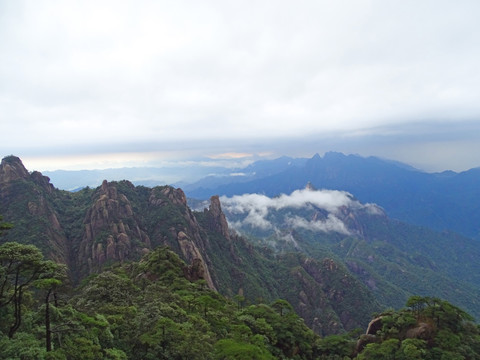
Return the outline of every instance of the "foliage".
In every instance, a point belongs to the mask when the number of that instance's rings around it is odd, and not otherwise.
[[[36,285],[37,291],[31,292],[30,302],[22,305],[25,310],[25,319],[13,336],[0,335],[0,350],[11,358],[34,359],[259,359],[289,358],[296,359],[311,359],[316,336],[293,311],[290,304],[282,300],[275,301],[271,307],[265,304],[253,305],[239,309],[238,304],[207,288],[203,281],[190,282],[183,275],[184,262],[166,247],[160,247],[145,256],[141,261],[114,267],[88,279],[78,288],[73,290],[73,297],[65,292],[60,302],[58,295],[52,298],[50,294],[62,292],[61,277],[57,271],[42,271],[35,281],[28,282],[32,287]],[[23,257],[22,249],[36,261],[43,261],[40,252],[32,246],[5,243],[0,250],[11,249],[11,258],[19,261]],[[0,316],[2,324],[11,317],[7,311],[1,311]]]
[[[8,330],[0,326],[0,331],[6,332],[11,339],[21,325],[22,315],[25,299],[25,293],[33,283],[40,279],[47,277],[58,269],[59,265],[51,261],[43,260],[43,256],[37,247],[30,245],[24,245],[14,242],[8,242],[0,246],[0,310],[5,311],[11,321],[4,321],[2,325],[9,323]]]
[[[379,315],[376,320],[381,322],[381,328],[374,334],[370,334],[368,338],[361,335],[360,339],[368,340],[357,351],[350,354],[351,358],[362,359],[395,359],[400,360],[423,359],[480,359],[480,328],[472,322],[472,317],[459,308],[444,300],[429,297],[413,296],[407,302],[408,307],[398,311],[388,311]],[[332,336],[321,340],[319,347],[324,354],[326,349],[329,355],[345,356],[346,342],[340,342],[338,336]],[[356,342],[350,341],[352,347]],[[335,347],[339,343],[343,346]]]
[[[2,230],[8,230],[12,228],[13,226],[14,225],[4,222],[3,223],[3,218],[0,214],[0,235],[2,234]]]
[[[444,300],[430,297],[412,296],[407,303],[407,307],[398,311],[388,310],[377,316],[382,326],[360,346],[357,332],[333,335],[321,338],[314,334],[295,313],[291,304],[285,300],[277,299],[269,305],[261,303],[242,306],[244,299],[240,294],[234,302],[207,288],[203,281],[190,282],[183,275],[184,262],[166,247],[160,247],[146,255],[141,261],[116,266],[90,277],[70,295],[60,286],[65,274],[64,269],[44,260],[36,247],[7,242],[0,247],[3,280],[2,307],[0,311],[1,324],[8,324],[14,317],[7,305],[14,301],[15,285],[9,275],[14,268],[19,273],[17,286],[23,286],[23,320],[12,335],[6,327],[0,334],[0,353],[8,358],[17,359],[257,359],[261,360],[282,359],[472,359],[480,358],[480,330],[468,313]]]

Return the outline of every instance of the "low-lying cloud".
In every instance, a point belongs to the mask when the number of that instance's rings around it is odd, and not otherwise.
[[[265,231],[277,231],[278,220],[274,223],[270,217],[273,212],[284,210],[297,210],[301,209],[323,211],[327,215],[320,218],[309,219],[287,212],[282,219],[284,227],[305,229],[313,231],[334,232],[349,234],[350,232],[346,224],[341,219],[342,209],[348,208],[350,210],[364,209],[374,215],[382,211],[374,204],[362,204],[349,193],[344,191],[330,190],[314,190],[307,188],[300,190],[296,190],[289,195],[283,194],[277,197],[272,198],[259,194],[247,194],[230,197],[221,197],[222,206],[225,212],[230,215],[230,225],[233,229],[240,230],[245,227],[250,227]]]
[[[336,232],[346,234],[350,233],[346,226],[340,219],[330,213],[326,219],[321,221],[315,220],[309,221],[301,217],[297,216],[285,219],[287,224],[294,228],[302,228],[307,230],[327,232]]]

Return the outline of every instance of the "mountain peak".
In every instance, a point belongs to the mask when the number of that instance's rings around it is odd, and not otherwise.
[[[340,152],[331,151],[324,153],[324,158],[341,158],[346,157],[346,155]]]
[[[230,240],[229,230],[227,221],[221,207],[221,203],[218,195],[213,195],[210,200],[210,206],[208,210],[205,209],[205,213],[208,214],[209,222],[209,228],[214,231],[221,233],[226,239]]]
[[[16,180],[21,179],[26,179],[30,177],[29,173],[25,167],[19,157],[11,155],[10,156],[4,157],[0,165],[0,183],[5,183]]]

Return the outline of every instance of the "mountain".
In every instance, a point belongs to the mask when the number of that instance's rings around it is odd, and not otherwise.
[[[344,264],[350,272],[368,286],[380,303],[399,308],[414,294],[442,297],[469,309],[475,316],[479,316],[480,277],[479,272],[480,245],[478,241],[450,232],[436,232],[424,227],[415,226],[388,218],[382,208],[374,204],[363,204],[347,192],[334,190],[315,190],[310,186],[305,189],[271,198],[264,195],[254,194],[220,198],[226,216],[231,227],[260,246],[269,246],[280,253],[293,252],[316,258],[320,254],[329,253],[336,263]]]
[[[64,190],[75,191],[87,187],[96,187],[102,184],[103,180],[116,181],[127,179],[136,185],[152,187],[159,185],[169,184],[180,186],[186,190],[191,188],[196,189],[204,186],[211,187],[236,182],[243,182],[276,174],[294,166],[303,166],[307,160],[303,158],[291,158],[285,156],[277,159],[257,161],[245,167],[232,167],[220,162],[211,164],[207,161],[199,162],[179,163],[175,165],[155,167],[127,167],[106,169],[84,170],[64,170],[44,171],[43,175],[47,176],[56,187]]]
[[[203,189],[207,190],[218,186],[222,186],[228,184],[235,184],[249,182],[256,179],[260,179],[280,173],[288,169],[304,166],[308,159],[302,158],[293,158],[285,156],[271,160],[263,160],[257,161],[243,168],[235,168],[226,173],[213,175],[201,179],[195,182],[193,182],[182,184],[182,189],[187,193],[191,190]]]
[[[308,183],[319,189],[345,190],[351,193],[363,203],[375,203],[381,206],[389,216],[405,222],[428,227],[441,231],[448,229],[480,240],[480,167],[459,173],[450,171],[439,173],[425,173],[403,164],[374,157],[365,158],[360,156],[329,152],[322,157],[317,154],[310,159],[278,173],[246,181],[218,185],[202,182],[202,186],[186,188],[187,197],[206,199],[212,194],[230,196],[248,193],[257,193],[274,196],[281,194],[289,194],[293,191],[302,188]]]
[[[110,266],[137,260],[159,247],[168,246],[187,263],[183,270],[187,278],[193,280],[202,279],[208,287],[229,297],[242,296],[250,303],[269,302],[279,298],[289,301],[310,327],[320,334],[330,334],[365,326],[373,312],[385,307],[401,307],[411,294],[439,296],[463,307],[476,316],[480,315],[479,242],[450,232],[441,233],[389,219],[381,208],[374,204],[364,204],[348,192],[334,190],[320,191],[311,187],[274,198],[253,194],[230,198],[212,196],[207,207],[194,211],[189,208],[184,191],[168,186],[147,187],[134,185],[128,181],[111,182],[105,181],[96,189],[87,188],[74,193],[56,189],[45,176],[37,172],[29,173],[18,158],[11,156],[3,159],[0,168],[0,212],[6,221],[16,224],[0,241],[17,241],[38,246],[47,257],[68,265],[71,282],[77,284],[88,275],[97,273]]]
[[[49,258],[68,265],[71,284],[78,284],[89,275],[97,273],[109,266],[137,260],[160,246],[168,246],[188,264],[183,270],[187,279],[202,279],[208,287],[230,297],[241,295],[250,303],[269,301],[285,297],[305,319],[320,335],[343,331],[366,325],[372,312],[380,309],[380,305],[365,285],[348,271],[347,267],[330,258],[328,253],[320,254],[314,259],[303,254],[278,254],[268,248],[256,246],[242,237],[230,232],[218,197],[212,197],[208,208],[196,213],[188,207],[184,191],[169,186],[147,187],[135,186],[128,181],[110,182],[105,181],[96,189],[86,188],[74,193],[55,189],[48,178],[37,172],[29,173],[17,157],[11,156],[3,159],[0,168],[0,214],[15,226],[0,238],[0,243],[11,241],[36,245]]]

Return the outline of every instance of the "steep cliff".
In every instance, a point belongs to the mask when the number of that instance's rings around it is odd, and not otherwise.
[[[10,156],[3,159],[0,165],[0,213],[16,226],[9,231],[5,238],[23,243],[30,243],[37,246],[50,258],[62,263],[69,264],[69,248],[67,239],[59,219],[59,215],[55,208],[55,204],[59,198],[59,192],[50,183],[48,177],[43,176],[38,172],[29,173],[19,158],[14,156]]]
[[[139,223],[134,214],[131,203],[125,195],[118,192],[114,184],[104,181],[95,193],[93,202],[84,219],[84,233],[80,242],[76,268],[81,275],[99,271],[106,263],[110,264],[116,261],[123,261],[137,258],[148,251],[151,247],[149,237],[140,227]]]

